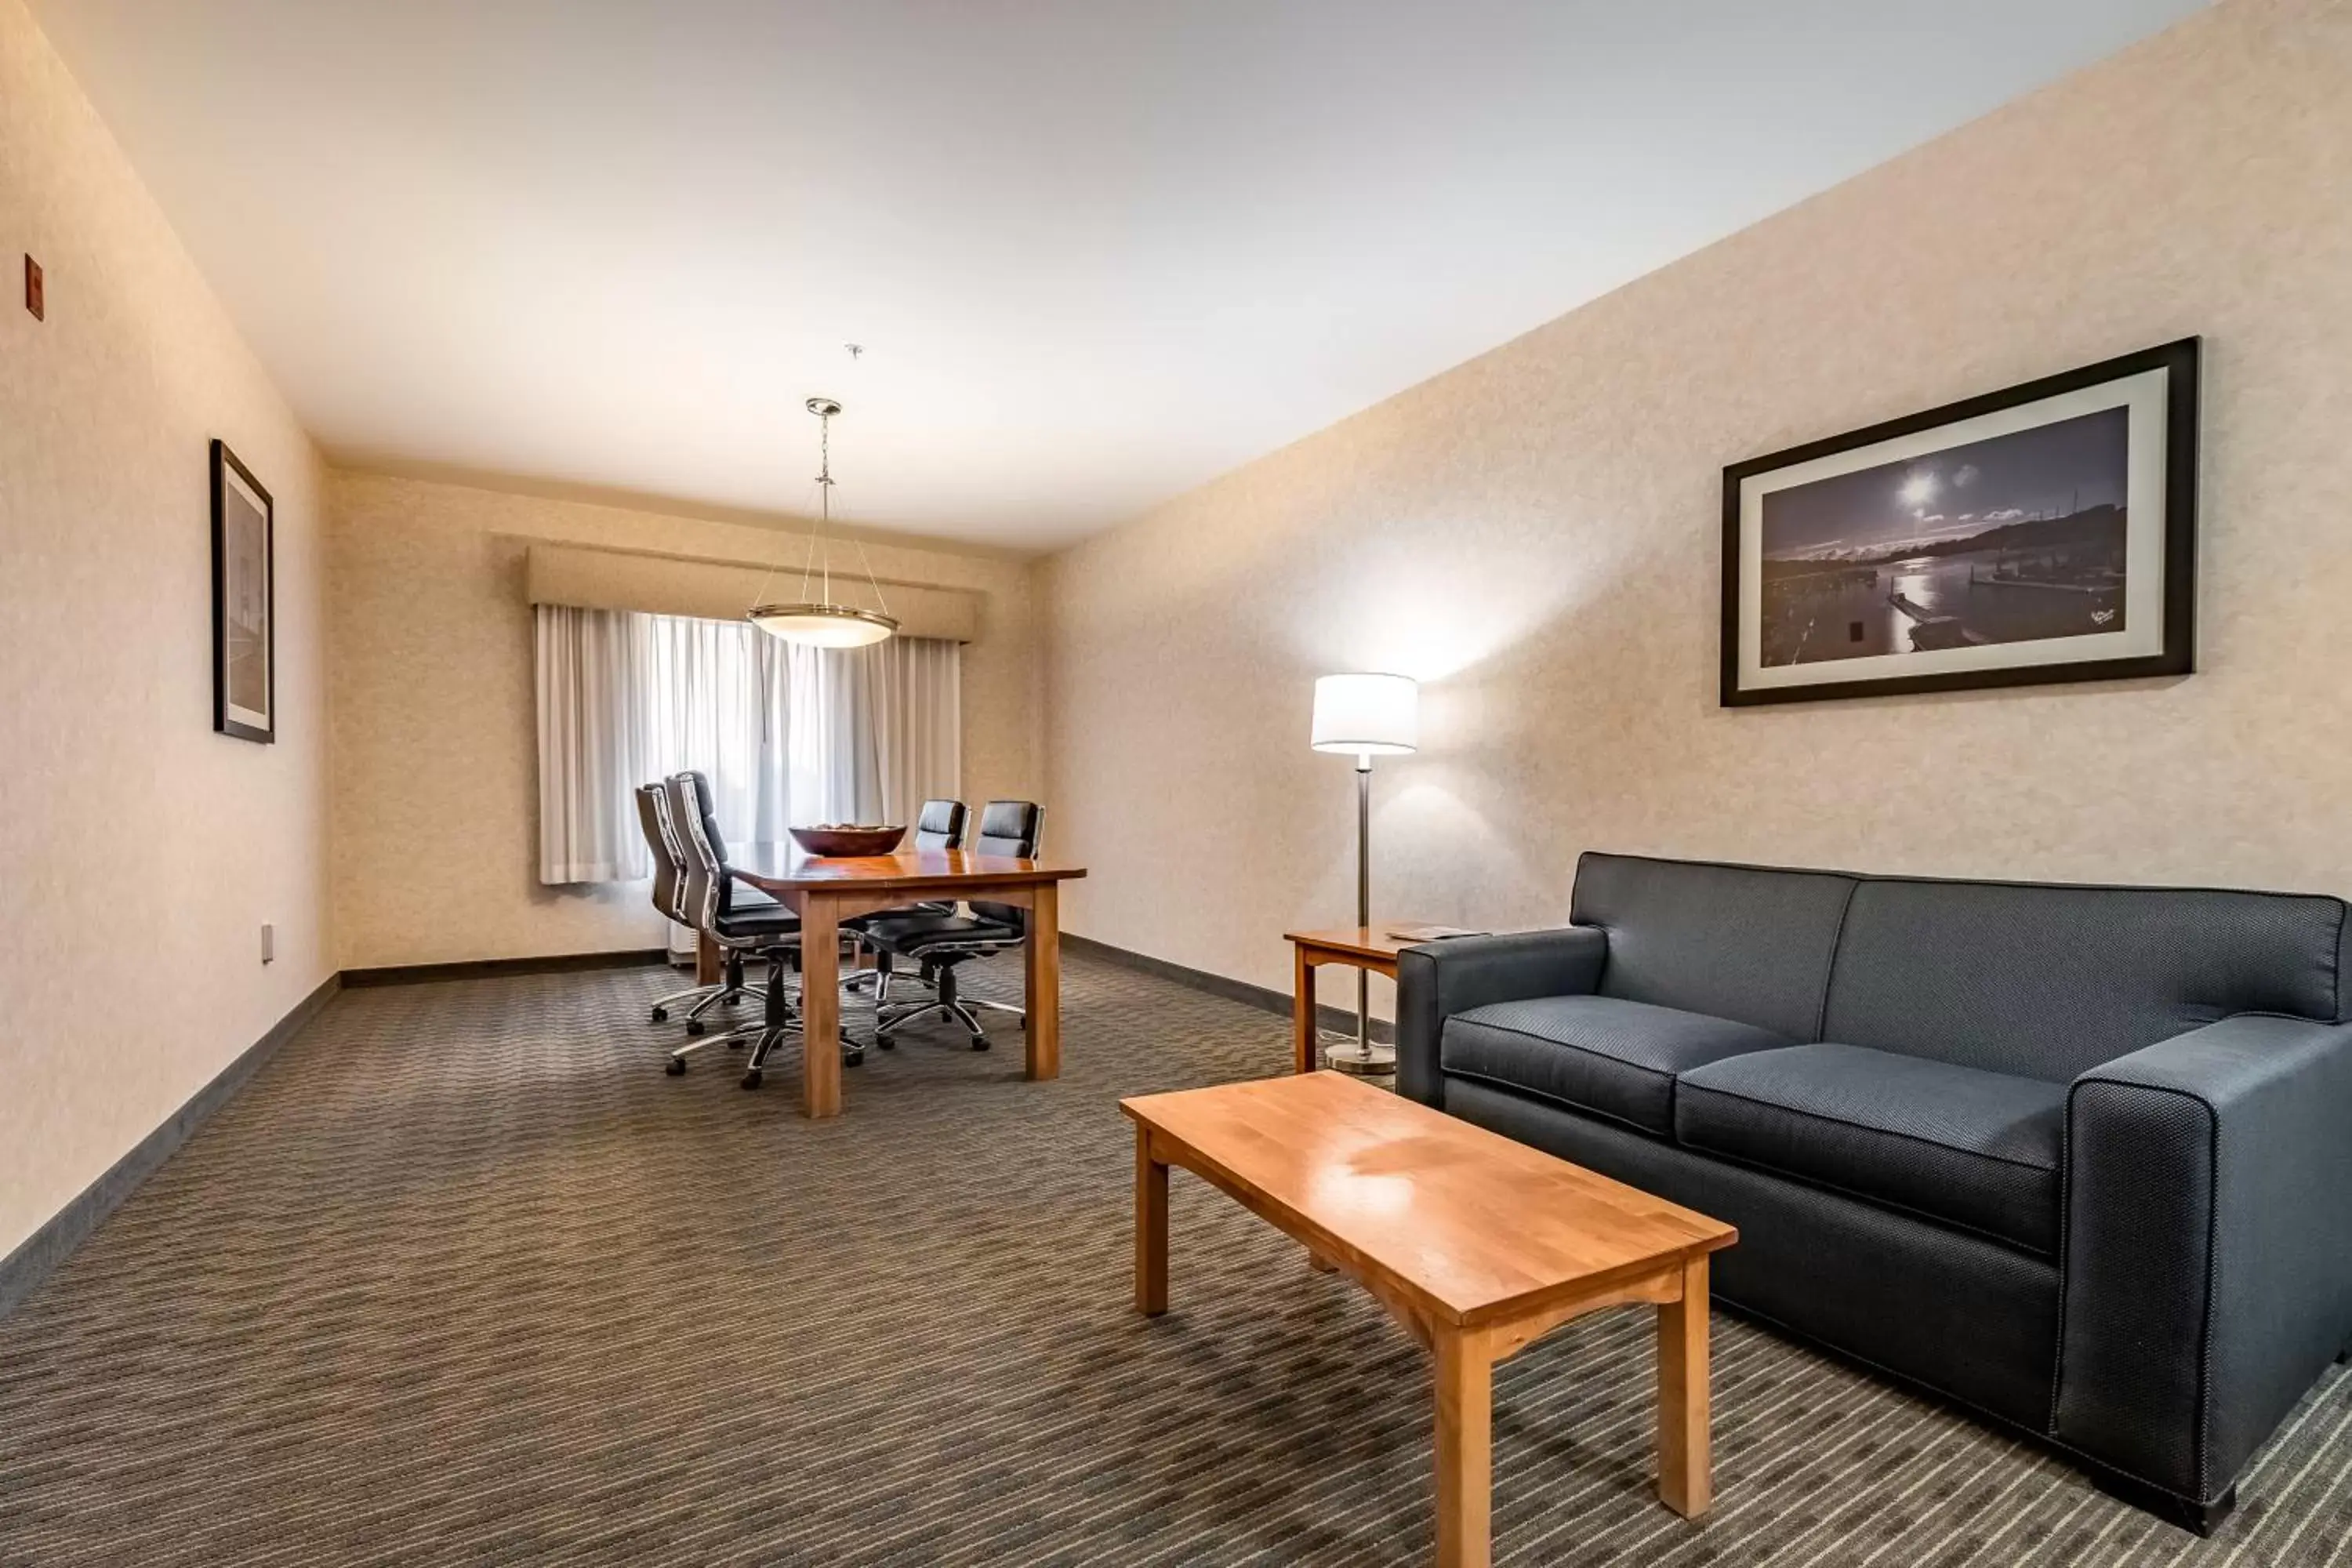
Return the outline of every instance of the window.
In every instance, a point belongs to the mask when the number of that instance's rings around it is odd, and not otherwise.
[[[924,798],[960,794],[960,646],[952,641],[899,637],[860,649],[814,649],[782,643],[741,622],[542,605],[536,606],[541,881],[549,884],[637,880],[652,870],[630,793],[637,785],[691,767],[711,776],[722,830],[730,844],[780,841],[787,826],[840,821],[911,823]]]

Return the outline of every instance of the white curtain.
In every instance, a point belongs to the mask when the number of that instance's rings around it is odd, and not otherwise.
[[[783,644],[743,622],[537,605],[541,880],[546,883],[638,880],[652,871],[631,793],[636,784],[694,767],[711,776],[721,830],[731,845],[782,841],[786,826],[840,821],[911,823],[923,799],[960,793],[960,645],[949,640],[896,637],[865,649],[821,650]]]
[[[645,749],[635,693],[643,687],[638,645],[625,616],[608,612],[544,605],[537,606],[535,629],[541,881],[548,884],[634,880],[651,875],[651,861],[627,792],[647,776],[640,769]],[[631,816],[625,819],[615,808],[616,801],[628,801]]]

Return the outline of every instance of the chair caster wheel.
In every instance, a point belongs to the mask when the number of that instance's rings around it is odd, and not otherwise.
[[[863,1065],[865,1058],[865,1053],[863,1049],[843,1051],[842,1064],[848,1068]]]
[[[701,1037],[706,1031],[706,1026],[700,1019],[689,1019],[685,1026],[685,1032],[691,1037]]]
[[[991,1048],[991,1042],[986,1037],[975,1037],[971,1045],[971,1049],[975,1052],[985,1052]]]
[[[740,1087],[746,1090],[755,1090],[760,1088],[762,1080],[761,1069],[754,1068],[745,1072],[740,1082]]]
[[[887,1037],[883,1037],[877,1040],[876,1044],[881,1050],[895,1050],[895,1040]]]
[[[673,1057],[667,1059],[665,1068],[666,1075],[673,1077],[683,1076],[688,1068],[684,1059]]]
[[[656,1006],[651,1009],[650,1017],[650,1022],[656,1025],[667,1022],[670,1014],[666,1007]]]

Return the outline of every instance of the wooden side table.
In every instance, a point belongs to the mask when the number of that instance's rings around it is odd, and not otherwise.
[[[1371,926],[1285,933],[1295,952],[1294,1071],[1301,1074],[1316,1070],[1319,1031],[1317,1020],[1315,970],[1322,965],[1335,965],[1382,974],[1393,981],[1397,974],[1397,954],[1428,938],[1418,935],[1403,939],[1391,938],[1388,931],[1424,930],[1409,922],[1391,921]]]

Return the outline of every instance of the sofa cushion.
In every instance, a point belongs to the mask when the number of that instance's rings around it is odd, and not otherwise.
[[[1859,883],[1843,923],[1820,1037],[1988,1070],[2067,1080],[2105,1061],[2242,1012],[2275,1013],[2323,1021],[2345,1018],[2346,904],[2331,897],[2244,892],[1871,879]]]
[[[1821,1039],[1821,1014],[1842,921],[1856,879],[1844,874],[1675,861],[1589,852],[1580,856],[1571,900],[1570,921],[1606,931],[1608,952],[1596,990],[1603,995],[1738,1021],[1802,1042]]]
[[[2059,1226],[2061,1148],[2067,1086],[1834,1043],[1799,1046],[1733,1057],[1685,1071],[1674,1097],[1675,1135],[1682,1143],[2004,1240],[2045,1256],[2055,1256]]]
[[[1441,1039],[1440,1066],[1446,1074],[1472,1078],[1620,1121],[1661,1136],[1672,1136],[1675,1075],[1727,1057],[1785,1046],[1787,1037],[1731,1020],[1610,997],[1571,995],[1505,1002],[1471,1009],[1447,1019]]]

